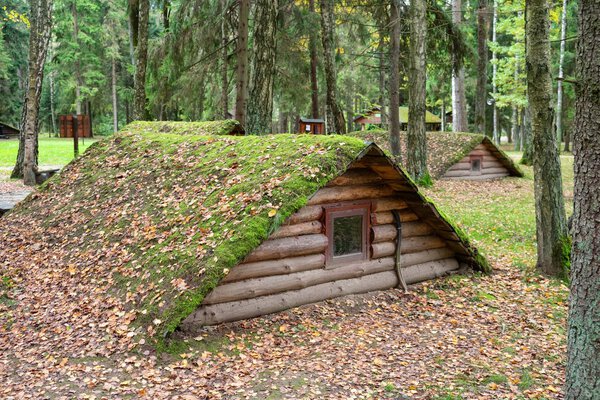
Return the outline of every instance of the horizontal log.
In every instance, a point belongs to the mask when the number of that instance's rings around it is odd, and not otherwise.
[[[463,177],[477,174],[474,172],[469,169],[470,170],[449,170],[442,176],[445,177]]]
[[[473,148],[475,149],[473,150],[489,150],[487,146],[483,144],[479,144]]]
[[[497,174],[508,173],[508,171],[505,167],[495,168],[487,168],[487,167],[482,169],[482,174],[484,175]]]
[[[414,265],[402,270],[402,275],[407,284],[412,284],[444,276],[451,272],[459,269],[459,263],[454,257],[446,259],[419,264]]]
[[[417,264],[421,264],[425,263],[454,257],[455,253],[453,250],[448,247],[443,247],[435,249],[427,250],[418,252],[406,254],[401,254],[401,267],[404,268],[412,266]]]
[[[372,211],[377,212],[381,212],[395,210],[401,210],[407,208],[408,206],[405,201],[399,198],[395,197],[388,198],[381,198],[377,199],[372,202]]]
[[[323,212],[323,207],[316,205],[318,206],[306,206],[302,208],[298,211],[289,217],[285,222],[286,225],[297,224],[305,222],[320,220],[322,216]]]
[[[376,212],[371,214],[371,225],[378,225],[394,223],[394,219],[393,215],[391,211],[384,212]],[[420,218],[416,214],[411,211],[403,210],[399,212],[401,221],[402,223],[407,222],[416,221]]]
[[[375,243],[395,240],[397,235],[397,227],[393,224],[386,224],[384,225],[379,225],[371,227],[371,243]],[[410,222],[402,224],[402,237],[422,236],[429,235],[433,232],[433,229],[427,224],[423,222]]]
[[[483,159],[482,159],[484,163],[498,161],[499,159],[496,155],[492,154],[493,155],[483,156]]]
[[[455,164],[450,168],[447,170],[450,171],[467,170],[471,170],[472,166],[471,165],[470,160],[468,160],[465,162],[462,161]]]
[[[350,169],[340,176],[334,179],[327,184],[328,187],[335,186],[340,186],[359,185],[370,184],[374,183],[381,182],[381,177],[368,168],[354,168]]]
[[[365,167],[382,166],[386,166],[390,164],[387,157],[383,156],[371,155],[367,155],[352,164],[355,167]]]
[[[299,290],[233,302],[212,305],[202,306],[182,322],[182,329],[191,329],[202,326],[245,319],[276,312],[303,305],[350,294],[363,293],[395,287],[398,281],[395,271],[387,271],[358,278],[326,283]]]
[[[319,190],[308,201],[308,205],[314,205],[339,202],[354,200],[367,199],[383,197],[394,195],[394,191],[389,186],[383,185],[351,185],[353,186],[330,187],[326,187]]]
[[[472,150],[469,154],[469,156],[488,156],[493,154],[488,150],[486,149],[479,149],[477,150]]]
[[[489,169],[492,168],[503,168],[505,169],[504,165],[501,162],[497,161],[483,161],[482,166],[483,170]]]
[[[444,179],[455,180],[465,180],[482,181],[496,179],[506,177],[510,175],[507,171],[506,173],[500,174],[475,175],[468,176],[462,177],[449,177],[443,176]]]
[[[282,226],[270,235],[269,239],[274,239],[287,237],[304,235],[320,233],[322,232],[322,226],[321,222],[317,221],[309,221],[311,222],[298,223],[300,224],[286,225]]]
[[[401,245],[401,254],[405,254],[438,248],[445,247],[445,241],[437,236],[429,235],[431,236],[417,236],[403,239]],[[396,244],[394,240],[389,242],[375,243],[371,245],[371,256],[373,259],[386,257],[394,255],[396,250]]]
[[[393,270],[395,265],[393,256],[386,258],[341,266],[334,269],[327,269],[323,268],[284,275],[272,276],[236,282],[218,286],[203,300],[203,305],[231,302],[295,290],[302,289],[324,283],[349,279],[380,272]]]
[[[314,234],[312,235],[307,235],[269,240],[264,242],[247,256],[243,263],[285,258],[293,256],[298,256],[310,254],[315,254],[324,252],[328,244],[327,236],[320,234]]]
[[[325,267],[325,254],[314,254],[304,256],[287,258],[282,259],[249,263],[239,264],[233,268],[221,282],[226,283],[248,279],[268,276],[286,274]]]

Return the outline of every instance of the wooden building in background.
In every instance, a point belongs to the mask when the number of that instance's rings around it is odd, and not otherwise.
[[[89,115],[74,115],[69,114],[65,115],[59,115],[59,134],[61,138],[73,138],[75,129],[77,129],[77,136],[81,138],[89,138],[93,137],[92,129],[91,124],[91,120]]]
[[[325,134],[325,121],[322,119],[314,119],[300,118],[298,126],[299,126],[299,133],[320,134]]]
[[[19,137],[20,131],[19,129],[9,124],[2,122],[0,122],[0,138],[12,138]]]

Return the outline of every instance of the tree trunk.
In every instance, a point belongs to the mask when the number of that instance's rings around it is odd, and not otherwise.
[[[479,0],[477,15],[477,31],[478,53],[477,76],[477,83],[475,105],[475,125],[477,133],[485,134],[486,128],[487,83],[488,49],[487,43],[488,33],[487,0]]]
[[[337,76],[335,60],[335,54],[336,48],[334,35],[335,31],[335,19],[334,10],[335,4],[334,0],[321,0],[321,14],[322,38],[324,53],[324,60],[327,90],[326,102],[327,104],[327,133],[331,133],[346,134],[346,128],[343,113],[337,101]]]
[[[533,152],[532,139],[531,122],[531,118],[530,105],[524,109],[522,117],[521,132],[521,145],[523,153],[522,158],[520,162],[522,164],[531,166],[533,162]]]
[[[146,119],[146,93],[145,89],[147,60],[148,52],[148,39],[149,17],[149,0],[139,0],[139,19],[138,34],[136,54],[136,62],[134,86],[134,101],[133,120],[142,120]]]
[[[386,95],[386,70],[385,59],[386,61],[385,52],[385,45],[384,24],[381,24],[380,27],[378,48],[379,58],[379,100],[381,120],[381,129],[387,129],[387,118]]]
[[[27,80],[26,85],[26,95],[23,106],[20,124],[20,140],[16,164],[11,174],[11,178],[24,178],[25,185],[35,185],[35,175],[37,171],[38,153],[39,111],[43,82],[44,66],[51,36],[52,16],[52,0],[31,0],[30,5],[31,14]]]
[[[546,0],[529,0],[526,6],[526,55],[528,94],[528,99],[531,109],[533,160],[536,214],[537,247],[538,253],[537,268],[546,275],[566,277],[564,250],[567,237],[566,222],[559,156],[553,126],[553,111],[550,60],[549,23],[549,6]]]
[[[515,148],[516,148],[519,142],[518,125],[518,109],[516,105],[512,105],[511,126],[511,135],[510,135],[515,144]]]
[[[452,126],[454,132],[468,132],[465,87],[465,71],[463,66],[458,70],[453,70],[452,79],[452,109],[453,121]],[[452,20],[455,25],[460,25],[462,21],[462,0],[452,0]]]
[[[560,45],[559,66],[557,86],[557,95],[556,118],[557,140],[559,148],[563,138],[562,116],[563,104],[563,85],[564,71],[563,69],[565,53],[566,34],[567,24],[567,0],[563,0],[561,20],[561,40]]]
[[[273,87],[275,71],[276,51],[276,34],[278,10],[278,0],[256,0],[255,12],[254,47],[252,67],[252,77],[249,97],[253,100],[248,103],[247,130],[248,134],[263,134],[272,132]]]
[[[117,83],[116,64],[116,60],[113,55],[112,62],[112,96],[113,118],[113,130],[115,133],[118,132],[118,113],[117,90]]]
[[[390,97],[390,115],[389,122],[390,142],[392,154],[397,157],[401,157],[400,132],[399,107],[399,97],[400,73],[399,69],[400,49],[400,7],[399,0],[391,0],[390,15],[391,30],[390,37],[390,45],[391,49],[389,93]]]
[[[82,78],[81,71],[79,44],[79,32],[78,19],[77,2],[73,1],[72,5],[73,27],[73,42],[77,48],[77,52],[75,56],[74,64],[75,80],[75,95],[76,115],[82,114],[82,108],[81,87],[83,86],[83,82]]]
[[[318,38],[318,30],[311,28],[309,38],[310,58],[311,98],[311,112],[312,118],[319,118],[319,104],[318,81],[317,69],[318,67],[317,42]],[[316,17],[314,0],[309,0],[309,11],[312,16]]]
[[[246,112],[248,77],[248,21],[250,4],[250,0],[239,0],[239,6],[238,29],[238,36],[236,48],[237,69],[236,70],[236,94],[235,119],[244,126],[246,123]]]
[[[50,100],[50,106],[52,127],[52,131],[53,135],[57,134],[56,120],[55,103],[55,90],[54,71],[52,71],[49,76],[49,86],[50,94],[49,93]]]
[[[446,131],[446,105],[445,100],[446,99],[442,98],[441,111],[441,130],[442,132]]]
[[[426,118],[426,31],[427,27],[426,16],[426,0],[412,0],[410,6],[411,14],[409,68],[409,99],[407,145],[407,168],[409,173],[415,181],[426,184],[430,182],[430,178],[427,166]]]
[[[500,144],[499,117],[498,113],[498,109],[495,101],[497,93],[497,56],[496,51],[493,51],[492,56],[492,89],[494,101],[493,108],[493,140],[496,144]],[[497,45],[497,10],[498,4],[496,0],[494,2],[493,22],[492,27],[492,42]]]
[[[565,131],[564,134],[564,152],[568,152],[570,151],[570,147],[571,135],[569,131]]]
[[[600,35],[600,3],[596,0],[579,0],[579,39],[576,56],[576,68],[577,86],[573,137],[574,165],[574,193],[573,236],[570,295],[569,304],[565,400],[590,400],[600,398],[600,233],[600,204],[597,197],[600,190],[600,101],[600,49],[597,42]]]
[[[229,94],[228,77],[228,48],[229,36],[227,30],[227,20],[226,16],[227,10],[227,0],[221,0],[221,7],[222,11],[221,22],[221,41],[222,45],[221,74],[221,115],[223,119],[228,119],[229,115],[228,92]]]

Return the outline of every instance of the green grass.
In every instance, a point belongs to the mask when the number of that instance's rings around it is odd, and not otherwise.
[[[39,137],[39,165],[65,165],[73,159],[73,139],[57,138]],[[13,167],[17,156],[19,143],[18,139],[0,140],[0,167]],[[84,152],[90,145],[99,139],[88,139],[80,139],[79,148],[80,154]]]

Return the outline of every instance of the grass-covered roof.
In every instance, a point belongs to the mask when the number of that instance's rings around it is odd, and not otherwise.
[[[302,207],[310,196],[345,169],[369,148],[362,139],[344,136],[302,135],[240,136],[192,135],[196,125],[179,124],[167,133],[160,133],[161,127],[174,125],[161,123],[134,123],[108,140],[97,142],[0,221],[0,229],[10,233],[14,240],[5,241],[0,251],[0,275],[39,280],[41,293],[68,293],[85,299],[96,295],[95,305],[84,307],[87,313],[99,313],[101,319],[111,317],[105,309],[118,308],[121,317],[136,322],[151,336],[170,332],[197,307],[228,271],[264,240],[290,215]],[[481,270],[487,268],[485,263],[456,228],[468,255]],[[432,204],[427,204],[426,213],[437,212]],[[70,282],[69,290],[63,289]]]
[[[503,152],[496,146],[484,135],[469,133],[439,132],[427,132],[428,162],[429,171],[432,177],[438,179],[451,167],[472,151],[478,145],[484,143],[496,156],[503,165],[508,169],[512,176],[523,176],[522,172],[514,163],[510,157]],[[389,138],[389,132],[386,130],[369,130],[349,133],[348,135],[377,143],[389,156],[391,153]],[[402,154],[404,158],[406,154],[406,132],[400,132]]]
[[[244,133],[242,126],[237,120],[230,119],[228,120],[204,121],[193,122],[173,121],[160,121],[156,122],[140,121],[136,121],[128,126],[129,130],[134,130],[141,133],[145,132],[160,133],[169,133],[183,135],[236,135]]]

